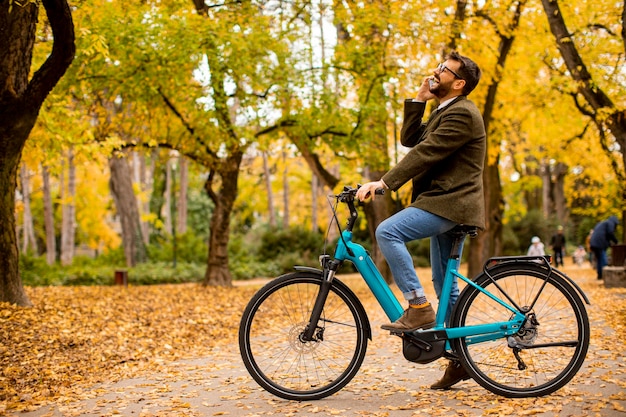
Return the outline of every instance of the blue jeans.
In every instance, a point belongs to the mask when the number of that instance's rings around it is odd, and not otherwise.
[[[457,224],[452,221],[414,207],[408,207],[381,222],[376,231],[376,238],[379,246],[388,263],[396,283],[402,292],[405,299],[410,300],[425,295],[424,290],[417,276],[411,255],[406,246],[406,242],[431,237],[430,251],[433,285],[438,298],[440,297],[448,259],[451,251],[454,238],[448,232]],[[458,282],[455,276],[452,287],[448,312],[448,317],[459,294]]]

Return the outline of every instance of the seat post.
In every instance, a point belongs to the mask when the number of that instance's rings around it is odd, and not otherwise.
[[[468,234],[472,237],[476,237],[478,229],[474,226],[458,225],[453,228],[450,232],[454,238],[453,244],[450,255],[450,259],[455,259],[460,261],[462,245],[465,239]]]
[[[458,230],[453,230],[454,241],[452,247],[450,254],[450,258],[453,259],[460,260],[462,244],[467,234],[466,232]]]

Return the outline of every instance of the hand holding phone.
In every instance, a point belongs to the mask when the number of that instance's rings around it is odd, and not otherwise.
[[[431,89],[437,86],[437,80],[432,76],[430,76],[425,78],[417,93],[416,99],[420,101],[424,101],[425,102],[436,97],[431,91]]]

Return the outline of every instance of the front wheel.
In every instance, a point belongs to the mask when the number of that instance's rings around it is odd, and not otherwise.
[[[347,384],[358,371],[365,357],[370,329],[366,313],[354,293],[338,280],[333,281],[321,316],[311,341],[302,340],[303,333],[307,325],[322,282],[321,274],[310,272],[297,272],[282,276],[264,286],[250,301],[243,314],[239,330],[239,346],[243,361],[249,373],[258,384],[271,393],[284,399],[301,401],[321,399],[337,392]]]
[[[590,343],[589,321],[583,301],[570,283],[557,272],[537,264],[522,263],[498,266],[477,278],[476,283],[510,305],[519,308],[526,316],[526,321],[518,333],[505,339],[473,344],[468,344],[464,338],[452,340],[452,344],[460,360],[468,372],[480,385],[494,393],[507,397],[536,397],[550,394],[567,384],[582,366]],[[474,287],[467,287],[457,301],[451,322],[454,327],[483,324],[509,320],[513,313]]]

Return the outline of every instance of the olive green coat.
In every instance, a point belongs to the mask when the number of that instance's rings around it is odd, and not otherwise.
[[[475,226],[485,229],[485,205],[482,176],[486,149],[486,135],[482,117],[476,106],[464,96],[459,96],[451,103],[431,117],[428,123],[422,123],[426,103],[407,100],[404,104],[404,120],[401,133],[401,144],[412,148],[400,162],[383,176],[383,180],[391,190],[397,190],[409,180],[413,180],[413,193],[411,206],[419,208],[461,224]]]

